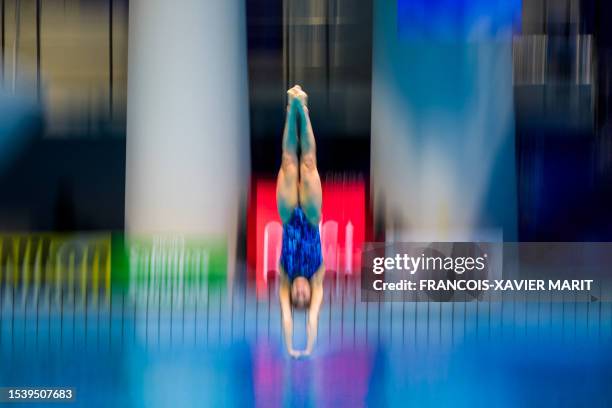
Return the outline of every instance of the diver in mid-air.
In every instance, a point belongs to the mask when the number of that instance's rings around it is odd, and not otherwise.
[[[325,271],[322,257],[319,224],[321,217],[322,195],[321,183],[316,163],[316,147],[307,104],[307,94],[297,85],[288,91],[288,104],[282,146],[282,161],[277,180],[277,206],[283,226],[282,248],[280,262],[281,277],[279,293],[285,342],[289,354],[293,357],[308,356],[312,352],[317,335],[318,318],[323,297],[323,279]],[[305,350],[300,351],[293,349],[293,332],[292,303],[295,308],[308,309],[307,330],[307,344]],[[298,118],[300,134],[298,139]]]

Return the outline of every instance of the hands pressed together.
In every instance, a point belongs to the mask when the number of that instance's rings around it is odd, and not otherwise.
[[[293,358],[307,357],[310,356],[311,352],[311,350],[305,350],[301,351],[293,349],[289,349],[288,352],[289,355]]]

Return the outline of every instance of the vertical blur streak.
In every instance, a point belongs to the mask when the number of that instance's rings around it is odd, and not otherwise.
[[[521,31],[514,37],[514,93],[516,120],[517,171],[519,206],[519,237],[521,241],[565,240],[570,241],[608,241],[612,230],[609,220],[609,210],[612,197],[610,186],[610,167],[605,158],[610,153],[603,125],[609,116],[606,112],[604,90],[608,70],[601,64],[610,44],[611,32],[606,23],[612,10],[605,1],[530,1],[523,1]]]
[[[387,2],[382,0],[374,2],[374,24],[372,90],[372,133],[371,166],[374,213],[383,215],[399,240],[418,233],[427,234],[433,240],[443,240],[453,236],[455,240],[473,239],[485,232],[502,233],[505,239],[516,239],[516,198],[514,152],[514,123],[512,73],[512,25],[521,3],[509,2],[492,6],[486,2],[447,2],[409,1]]]
[[[1,84],[4,88],[5,70],[5,28],[6,30],[5,23],[5,0],[1,0],[1,4],[0,17],[2,26],[1,29],[1,40],[0,38],[1,43],[0,48],[1,56],[0,54],[1,64],[1,68],[0,66],[1,74]]]
[[[246,199],[249,139],[248,114],[248,93],[246,67],[246,32],[243,2],[185,0],[173,2],[161,0],[136,0],[130,2],[129,19],[128,72],[129,77],[128,94],[126,193],[126,231],[132,235],[156,233],[167,234],[185,234],[212,237],[228,241],[230,256],[235,247],[238,213]]]
[[[18,53],[20,34],[20,20],[21,22],[20,15],[21,7],[20,0],[16,0],[15,7],[15,35],[13,45],[13,69],[12,88],[12,92],[15,93],[16,89],[17,74],[18,64]]]
[[[114,80],[113,71],[113,9],[113,0],[109,0],[108,19],[108,24],[109,28],[108,32],[109,56],[109,113],[112,119],[113,113],[113,78]]]
[[[41,29],[41,22],[40,18],[41,10],[41,0],[36,0],[36,15],[35,22],[36,26],[35,30],[36,40],[36,91],[37,100],[40,101],[41,93],[41,35],[40,37]]]
[[[348,170],[338,159],[327,161],[325,156],[330,154],[330,146],[340,138],[359,138],[364,140],[368,137],[370,128],[369,117],[370,101],[371,53],[371,0],[335,0],[331,1],[315,0],[306,1],[296,0],[283,0],[283,74],[284,86],[288,88],[298,83],[307,91],[312,115],[316,121],[315,126],[319,145],[324,147],[318,150],[321,171],[325,172],[334,169]],[[351,146],[353,161],[358,155],[357,142]],[[343,141],[338,141],[339,146],[345,147]]]

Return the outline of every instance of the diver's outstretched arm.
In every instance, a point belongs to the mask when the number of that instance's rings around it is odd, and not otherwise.
[[[295,358],[299,357],[300,353],[293,349],[292,341],[293,339],[293,322],[291,313],[290,296],[290,284],[288,278],[281,273],[281,278],[279,290],[279,299],[281,308],[283,332],[284,332],[285,345],[289,355]]]
[[[311,280],[311,301],[308,315],[307,332],[307,345],[305,350],[300,355],[307,356],[312,353],[317,338],[319,314],[323,298],[323,280],[325,271],[322,265],[321,269],[315,274]]]

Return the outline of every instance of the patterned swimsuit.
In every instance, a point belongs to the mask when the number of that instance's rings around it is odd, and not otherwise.
[[[288,222],[283,225],[282,249],[280,262],[290,281],[301,275],[309,280],[319,268],[322,263],[321,241],[318,227],[310,223],[307,219],[302,209],[299,206],[294,209]]]

